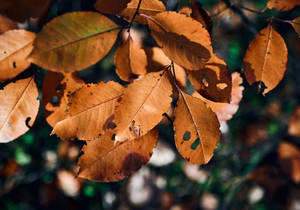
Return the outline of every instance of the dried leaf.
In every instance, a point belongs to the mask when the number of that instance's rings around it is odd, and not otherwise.
[[[282,169],[296,184],[300,183],[300,152],[298,148],[294,145],[290,143],[286,142],[281,142],[278,149],[279,162]]]
[[[0,15],[0,34],[1,34],[9,30],[17,29],[19,28],[17,24],[8,18],[2,15]]]
[[[51,127],[55,127],[56,123],[66,118],[66,110],[68,107],[68,97],[66,97],[76,90],[82,87],[85,83],[81,80],[77,74],[73,73],[65,73],[65,74],[53,72],[48,71],[45,77],[43,85],[42,94],[43,97],[42,100],[46,120]]]
[[[192,10],[191,17],[197,20],[198,21],[206,28],[210,35],[212,34],[212,30],[213,24],[211,19],[207,11],[202,8],[202,4],[194,0],[190,0],[191,8]]]
[[[108,0],[110,1],[104,0],[97,0],[94,6],[96,10],[97,10],[104,13],[109,14],[116,14],[120,12],[124,9],[125,9],[127,5],[131,0]]]
[[[300,17],[297,18],[292,21],[292,25],[296,32],[297,32],[299,39],[300,37]]]
[[[300,5],[300,0],[268,0],[268,2],[266,8],[266,9],[270,9],[274,8],[278,10],[279,11],[287,11],[293,9],[295,6]]]
[[[148,72],[155,72],[159,71],[167,66],[168,66],[171,64],[171,60],[165,55],[161,48],[157,47],[152,47],[150,48],[146,48],[145,50],[147,55],[148,63]],[[182,87],[186,87],[186,73],[184,69],[180,66],[176,64],[174,64],[175,71],[176,77],[177,80]]]
[[[158,44],[162,49],[167,56],[173,61],[184,68],[191,70],[197,70],[201,69],[211,56],[212,50],[211,44],[211,40],[209,34],[202,24],[190,17],[187,17],[186,15],[174,12],[163,12],[156,15],[150,19],[148,19],[148,23],[154,38]]]
[[[169,81],[167,71],[160,71],[147,74],[141,79],[135,81],[127,87],[125,91],[119,106],[117,108],[115,114],[115,123],[117,127],[117,130],[115,138],[117,141],[121,141],[133,139],[138,138],[144,135],[153,128],[161,121],[163,113],[168,111],[168,109],[172,100],[170,96],[172,93],[172,87]]]
[[[31,55],[32,62],[46,69],[59,72],[69,72],[78,71],[88,67],[94,64],[100,60],[110,51],[116,40],[118,32],[116,24],[106,17],[96,12],[71,12],[55,18],[47,24],[44,27],[37,37],[34,43],[34,49]]]
[[[214,149],[216,148],[216,144],[220,138],[219,122],[215,114],[200,99],[193,97],[181,91],[180,92],[178,104],[175,110],[175,119],[174,123],[175,137],[175,142],[178,150],[181,155],[188,161],[194,164],[207,164],[212,157]]]
[[[42,0],[44,1],[38,0],[0,0],[0,12],[10,18],[19,22],[24,22],[31,17],[36,18],[38,18],[44,15],[47,11],[51,3],[51,0]]]
[[[147,134],[137,139],[131,140],[115,145],[115,143],[112,139],[113,135],[113,131],[109,131],[107,132],[97,140],[87,142],[87,145],[83,147],[82,151],[85,153],[80,157],[79,162],[80,170],[78,174],[78,177],[87,179],[95,181],[106,182],[119,181],[129,176],[136,171],[143,165],[147,163],[151,157],[153,148],[156,146],[158,135],[158,129],[154,129]]]
[[[230,73],[225,62],[221,59],[216,56],[213,53],[211,58],[206,64],[203,69],[196,71],[189,71],[188,76],[190,80],[196,91],[197,91],[204,97],[212,101],[219,102],[230,102],[232,86],[231,74]]]
[[[241,84],[242,84],[243,80],[239,73],[235,72],[233,73],[232,74],[232,82],[231,99],[230,103],[219,103],[211,101],[203,97],[198,93],[194,92],[193,96],[198,98],[205,102],[212,110],[217,116],[220,123],[224,122],[224,123],[231,119],[234,114],[238,111],[239,105],[240,102],[243,96],[243,92],[244,88]]]
[[[72,139],[76,137],[81,140],[93,140],[97,138],[104,133],[106,129],[112,128],[116,127],[112,123],[114,116],[113,116],[116,104],[120,99],[123,94],[123,87],[119,84],[115,82],[111,81],[112,82],[105,83],[101,82],[97,84],[90,84],[86,85],[72,94],[69,100],[71,105],[68,110],[68,114],[69,116],[65,119],[57,123],[53,129],[52,134],[57,134],[62,140],[68,139]]]
[[[144,50],[134,43],[134,42],[130,35],[125,42],[116,50],[115,56],[116,72],[121,79],[125,81],[129,82],[138,77],[141,75],[145,75],[147,71],[146,66],[147,68],[147,58]]]
[[[259,32],[261,33],[257,34],[254,39],[250,44],[247,51],[246,55],[244,59],[245,69],[245,74],[246,78],[251,86],[254,82],[263,82],[266,88],[263,92],[264,95],[276,87],[283,77],[286,70],[287,58],[288,55],[287,48],[283,39],[273,28],[270,24],[269,26]],[[262,84],[259,84],[259,88],[262,88]]]
[[[28,126],[32,126],[35,120],[38,113],[39,107],[39,101],[37,100],[38,94],[38,90],[34,81],[33,77],[28,78],[20,80],[14,83],[10,83],[1,90],[0,91],[0,142],[3,143],[9,142],[19,137],[25,133],[29,130]]]
[[[292,115],[290,119],[289,126],[289,134],[295,136],[300,137],[300,105],[299,108],[298,106]]]
[[[140,6],[139,13],[141,14],[145,14],[149,16],[151,16],[161,12],[166,11],[166,9],[164,5],[161,1],[157,0],[143,0]],[[121,13],[122,16],[128,21],[130,21],[132,18],[135,12],[139,2],[139,0],[131,0],[131,1],[127,6]],[[134,21],[137,22],[144,24],[147,24],[147,20],[144,17],[140,16],[136,16]]]
[[[29,55],[33,48],[33,42],[35,38],[35,34],[31,32],[23,30],[12,30],[6,32],[0,36],[0,82],[13,78],[30,66],[30,62],[25,58]]]

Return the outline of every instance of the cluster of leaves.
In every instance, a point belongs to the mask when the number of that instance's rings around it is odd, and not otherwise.
[[[215,55],[211,43],[211,21],[209,16],[199,3],[192,1],[188,10],[176,12],[167,11],[163,3],[158,0],[116,0],[112,1],[98,0],[94,8],[100,12],[74,12],[61,15],[48,22],[38,34],[15,28],[19,27],[12,21],[1,15],[0,42],[0,81],[8,83],[0,93],[0,142],[9,142],[24,134],[33,124],[39,109],[38,90],[33,76],[13,82],[11,81],[32,63],[48,70],[42,89],[42,101],[47,122],[53,127],[52,134],[57,134],[62,140],[79,139],[87,142],[82,150],[84,154],[79,159],[79,177],[98,181],[118,181],[130,175],[149,160],[158,138],[157,126],[163,118],[174,119],[175,143],[180,154],[188,161],[195,164],[205,164],[210,160],[220,136],[220,122],[227,122],[237,110],[243,91],[241,76],[237,73],[230,73],[224,61]],[[264,95],[275,88],[284,76],[287,60],[287,51],[284,40],[271,24],[259,32],[251,43],[244,59],[246,80],[251,84],[257,82]],[[115,44],[120,30],[128,30],[128,35],[118,47],[115,54],[116,72],[121,79],[129,84],[125,87],[114,81],[86,85],[75,72],[85,69],[104,58]],[[143,48],[132,36],[130,30],[134,21],[148,26],[158,47]],[[267,9],[275,8],[281,11],[286,11],[297,5],[298,1],[268,1]],[[21,21],[25,18],[39,16],[33,8],[40,6],[44,9],[48,4],[35,5],[28,9]],[[103,14],[113,14],[115,19],[126,20],[130,23],[120,26]],[[185,93],[187,77],[196,90],[191,94]],[[12,16],[9,3],[3,10],[5,15]],[[299,18],[290,22],[299,32]]]

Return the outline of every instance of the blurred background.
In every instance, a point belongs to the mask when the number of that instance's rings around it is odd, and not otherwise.
[[[20,138],[10,143],[0,145],[0,209],[11,210],[50,209],[68,209],[72,210],[83,209],[118,209],[122,210],[133,209],[169,209],[176,210],[197,209],[201,210],[226,209],[237,209],[274,210],[279,209],[300,210],[300,139],[288,132],[291,117],[300,102],[300,39],[290,24],[274,21],[275,29],[285,38],[289,53],[287,71],[279,86],[265,96],[260,95],[255,86],[250,87],[245,80],[243,84],[245,88],[239,110],[227,124],[222,124],[222,137],[212,159],[207,165],[200,166],[188,164],[178,153],[174,142],[172,125],[168,123],[160,124],[159,143],[149,163],[128,179],[115,183],[99,183],[76,179],[74,172],[82,143],[77,141],[61,141],[55,136],[50,136],[51,128],[45,120],[42,108],[32,129]],[[244,23],[238,14],[226,8],[222,1],[214,0],[198,0],[211,15],[213,22],[212,42],[217,55],[225,60],[231,72],[243,72],[242,60],[249,44],[257,32],[268,24],[267,18],[244,10],[248,23]],[[19,25],[29,30],[39,32],[44,24],[56,16],[72,11],[93,10],[94,0],[56,0],[51,3],[49,8],[40,19],[33,19]],[[93,82],[113,80],[125,84],[115,75],[113,57],[118,42],[109,54],[97,64],[79,73],[86,82]],[[134,24],[134,28],[142,40],[143,46],[153,46],[154,42],[146,26]],[[282,19],[291,20],[299,16],[300,8],[297,7],[290,11],[280,13],[272,9],[264,14],[270,17],[275,16]],[[232,1],[258,11],[263,9],[268,1],[265,0]],[[189,4],[189,0],[164,0],[167,9],[176,11]],[[36,80],[40,89],[46,71],[33,64],[23,75],[33,71],[37,72]],[[293,154],[292,158],[282,155],[285,153]],[[299,115],[293,119],[299,121]]]

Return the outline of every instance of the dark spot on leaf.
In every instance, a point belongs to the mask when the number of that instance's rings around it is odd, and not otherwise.
[[[116,134],[113,134],[111,139],[114,141],[115,139]]]
[[[198,137],[193,143],[191,146],[191,149],[195,150],[199,145],[200,144],[200,140]]]
[[[25,121],[26,126],[30,129],[32,128],[29,124],[29,123],[31,119],[31,117],[27,117]]]
[[[13,68],[14,68],[18,67],[16,66],[16,62],[14,60],[13,64]]]
[[[187,141],[190,140],[191,136],[191,133],[188,131],[186,131],[183,136],[183,140]]]
[[[7,52],[5,51],[3,51],[3,54],[7,54]]]
[[[117,100],[118,103],[120,103],[122,99],[120,96]]]
[[[109,129],[113,129],[117,126],[115,125],[117,124],[113,123],[114,117],[114,115],[111,115],[106,121],[103,125],[102,129],[105,130]]]
[[[140,167],[148,162],[148,158],[138,153],[133,152],[133,153],[128,154],[125,158],[122,164],[122,169],[121,167],[120,174],[121,174],[126,177],[127,177],[139,169]]]
[[[93,94],[93,92],[90,92],[91,97]]]
[[[62,87],[63,86],[59,85],[56,87],[56,91],[58,91],[62,89]]]

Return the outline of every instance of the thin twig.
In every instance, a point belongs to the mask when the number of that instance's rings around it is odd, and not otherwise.
[[[135,12],[129,24],[129,28],[128,28],[127,32],[130,32],[130,30],[136,16],[139,12],[140,7],[142,2],[142,0],[139,0],[139,2]]]

